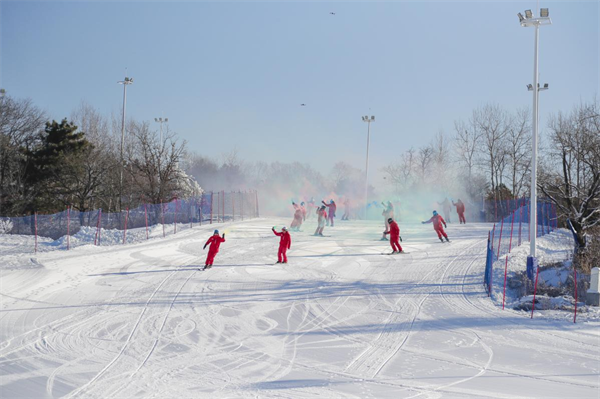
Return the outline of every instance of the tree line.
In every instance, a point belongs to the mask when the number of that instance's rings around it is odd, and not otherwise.
[[[52,120],[29,100],[16,99],[8,96],[0,100],[0,216],[17,216],[28,215],[34,212],[52,213],[64,210],[68,205],[81,212],[101,208],[109,213],[135,207],[145,202],[158,203],[199,194],[201,190],[196,181],[185,173],[179,164],[185,154],[185,142],[178,139],[176,134],[167,130],[161,141],[155,131],[150,129],[149,123],[130,120],[126,126],[126,138],[121,161],[121,126],[116,117],[108,118],[84,102],[70,116],[59,121]]]
[[[464,192],[472,199],[485,198],[499,201],[500,206],[506,200],[530,196],[532,139],[531,130],[531,112],[526,108],[510,111],[497,104],[486,104],[473,110],[469,118],[456,120],[452,134],[438,133],[429,144],[416,149],[412,148],[400,154],[399,158],[383,169],[398,194],[413,192],[423,187],[438,186],[445,192]],[[589,231],[600,225],[600,103],[596,99],[574,106],[571,111],[550,115],[544,134],[540,134],[538,168],[538,197],[552,202],[557,208],[559,218],[564,224],[568,218],[572,225],[579,246],[584,248]]]

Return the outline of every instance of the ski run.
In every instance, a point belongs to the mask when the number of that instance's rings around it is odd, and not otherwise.
[[[66,252],[63,242],[40,241],[40,252],[30,252],[32,237],[0,236],[1,301],[0,314],[0,398],[429,398],[599,398],[600,386],[600,318],[596,309],[579,314],[575,325],[570,311],[536,311],[532,320],[529,312],[512,310],[510,293],[505,311],[501,308],[501,274],[495,276],[494,296],[489,299],[482,284],[489,224],[447,225],[452,244],[441,244],[430,225],[400,223],[405,255],[390,257],[389,241],[377,241],[383,229],[381,222],[346,221],[326,228],[326,237],[314,237],[315,220],[310,221],[305,232],[293,232],[287,264],[276,264],[279,240],[270,229],[289,220],[272,218],[197,227],[162,237],[162,229],[149,240],[140,232],[138,242],[121,245],[115,240],[98,247],[84,243]],[[559,231],[539,239],[540,256],[564,260],[573,247],[567,232]],[[201,272],[207,252],[201,248],[216,227],[227,235],[211,268]]]

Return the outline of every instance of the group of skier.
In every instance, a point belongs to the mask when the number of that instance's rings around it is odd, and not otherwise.
[[[387,240],[388,235],[393,254],[399,254],[404,252],[400,243],[402,240],[398,224],[394,219],[394,206],[389,200],[386,204],[382,202],[384,209],[382,213],[384,217],[385,227],[383,234],[382,240]],[[317,227],[314,236],[323,236],[323,230],[326,224],[334,227],[334,220],[337,207],[335,202],[332,198],[329,203],[322,201],[322,206],[316,207],[317,223]],[[205,262],[205,266],[203,270],[211,268],[215,257],[219,250],[221,243],[225,242],[225,234],[219,235],[219,231],[215,229],[214,233],[206,242],[203,249],[210,245],[208,254]],[[273,233],[280,238],[277,263],[287,264],[287,250],[291,248],[291,236],[287,228],[283,226],[281,232],[277,232],[274,226],[272,229]],[[447,225],[446,220],[434,210],[433,215],[428,221],[422,221],[422,224],[432,223],[434,230],[442,243],[450,241],[444,229]],[[307,212],[304,201],[299,204],[292,202],[294,209],[294,217],[289,230],[299,231],[300,227],[307,217]],[[465,208],[464,203],[459,199],[455,204],[452,200],[452,204],[456,207],[460,223],[467,223],[464,216]],[[443,206],[444,211],[449,223],[450,215],[446,207],[450,203],[447,198],[439,204]],[[309,203],[311,209],[315,208],[313,198]]]

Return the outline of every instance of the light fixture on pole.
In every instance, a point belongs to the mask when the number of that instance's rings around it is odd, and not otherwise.
[[[0,103],[2,103],[3,104],[6,93],[6,90],[2,88],[1,90],[0,88]]]
[[[164,118],[164,119],[161,117],[157,118],[154,118],[155,122],[159,123],[160,125],[160,142],[159,142],[162,146],[162,134],[163,130],[162,127],[163,123],[167,123],[168,122],[168,118]]]
[[[538,66],[539,32],[539,27],[543,25],[551,25],[551,21],[548,8],[542,8],[540,11],[540,17],[535,17],[530,9],[525,11],[525,17],[518,13],[520,25],[524,27],[535,27],[533,84],[527,85],[528,90],[533,92],[533,107],[532,130],[532,156],[531,179],[530,216],[530,254],[527,259],[527,267],[528,273],[530,277],[537,267],[536,250],[537,220],[537,160],[539,109],[538,105],[539,101],[539,91],[548,89],[548,84],[545,84],[543,88],[539,88],[538,77],[539,77]]]
[[[119,212],[122,208],[122,197],[123,175],[124,153],[124,138],[125,128],[126,106],[126,96],[127,86],[133,83],[133,78],[125,77],[124,81],[118,81],[118,84],[122,84],[124,87],[123,103],[122,122],[122,130],[120,150],[120,158],[121,162],[120,171],[119,199]]]
[[[370,133],[370,123],[375,121],[375,116],[368,117],[370,116],[365,115],[361,119],[368,124],[367,145],[366,163],[365,176],[365,221],[368,216],[368,178],[369,156]]]

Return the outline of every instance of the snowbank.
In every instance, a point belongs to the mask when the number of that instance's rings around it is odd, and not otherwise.
[[[560,288],[566,284],[573,273],[571,260],[573,252],[573,236],[567,229],[560,229],[537,239],[536,254],[539,260],[540,270],[538,281],[538,288],[542,285]],[[525,273],[527,258],[529,251],[529,242],[523,242],[520,246],[514,247],[508,256],[507,271],[507,280],[505,304],[505,309],[517,309],[530,312],[533,295],[520,296],[523,287],[516,287],[515,281],[519,282],[521,274]],[[533,317],[543,317],[557,319],[572,319],[575,302],[573,294],[554,297],[536,294],[536,303]],[[502,307],[505,274],[506,256],[502,256],[493,264],[493,278],[492,299],[496,305]],[[600,320],[600,309],[595,307],[589,307],[585,305],[585,292],[579,292],[577,306],[578,320]],[[557,264],[557,267],[541,270],[545,265]]]

